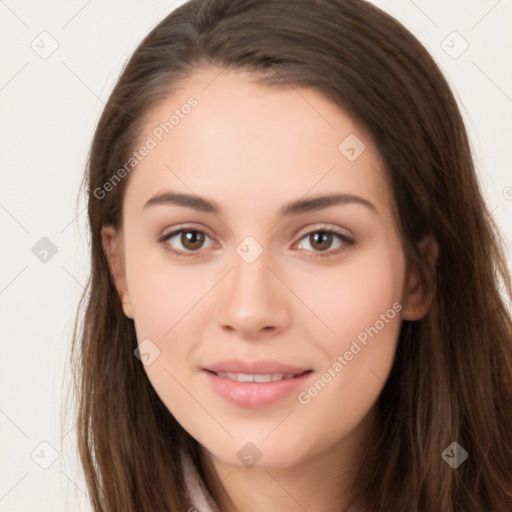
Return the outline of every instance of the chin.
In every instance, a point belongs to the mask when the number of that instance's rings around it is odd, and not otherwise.
[[[226,464],[242,468],[261,470],[273,470],[290,468],[298,464],[303,461],[306,455],[303,451],[303,447],[286,445],[283,445],[282,440],[277,438],[274,440],[261,440],[249,441],[231,440],[229,444],[223,447],[219,447],[218,441],[211,449],[204,445],[209,453]]]

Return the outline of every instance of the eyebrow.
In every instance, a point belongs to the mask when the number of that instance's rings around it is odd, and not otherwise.
[[[294,215],[321,210],[335,205],[355,203],[365,206],[373,212],[379,214],[378,210],[373,203],[359,196],[351,194],[331,194],[293,201],[283,205],[279,211],[280,216]],[[175,205],[190,208],[199,211],[217,215],[222,213],[221,209],[214,201],[194,195],[167,191],[155,195],[146,202],[143,209],[159,205]]]

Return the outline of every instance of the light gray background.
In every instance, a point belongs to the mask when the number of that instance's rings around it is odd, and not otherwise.
[[[60,430],[60,406],[70,385],[69,372],[65,372],[76,304],[88,274],[86,219],[83,199],[76,208],[78,189],[94,127],[123,64],[146,33],[181,1],[89,0],[56,1],[0,0],[0,222],[1,228],[0,277],[1,346],[0,359],[0,512],[63,511],[89,510],[75,450],[72,410],[66,427]],[[374,1],[404,23],[430,51],[456,91],[472,141],[479,175],[489,205],[505,237],[509,256],[512,238],[512,175],[509,156],[512,143],[512,68],[510,64],[512,5],[511,0],[434,0]],[[45,236],[57,247],[56,255],[47,254],[44,263],[31,250]],[[54,54],[47,54],[58,44]]]

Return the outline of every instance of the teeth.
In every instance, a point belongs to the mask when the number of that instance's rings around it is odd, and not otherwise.
[[[291,378],[295,376],[295,374],[249,374],[225,372],[217,372],[217,376],[239,382],[256,382],[261,383],[282,380]]]

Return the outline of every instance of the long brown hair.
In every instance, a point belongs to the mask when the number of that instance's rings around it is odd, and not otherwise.
[[[393,368],[378,401],[375,434],[358,471],[357,486],[373,512],[397,512],[510,511],[512,507],[512,324],[499,288],[501,284],[511,296],[510,277],[497,228],[482,198],[463,121],[450,88],[434,61],[418,40],[391,16],[361,0],[193,0],[177,8],[150,32],[127,63],[101,115],[90,151],[86,176],[91,242],[91,276],[78,311],[72,354],[78,404],[77,432],[79,453],[95,512],[186,511],[191,504],[187,501],[178,453],[184,449],[197,461],[198,445],[167,410],[152,387],[140,361],[132,354],[137,345],[133,321],[125,316],[102,249],[101,228],[106,225],[120,226],[123,195],[129,175],[100,199],[97,192],[131,156],[149,111],[169,95],[179,82],[204,66],[245,70],[266,86],[314,87],[364,126],[374,139],[386,166],[396,207],[398,223],[409,264],[417,269],[424,285],[434,290],[432,305],[423,320],[403,323]],[[443,460],[441,453],[455,441],[469,453],[468,459],[455,470]],[[435,237],[441,250],[433,274],[419,243],[427,235]]]

